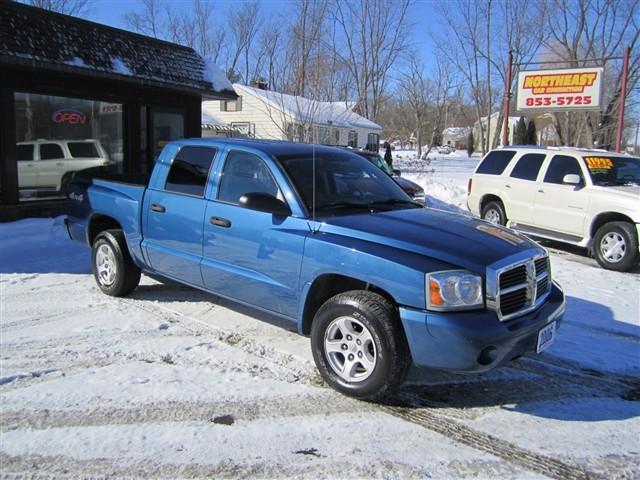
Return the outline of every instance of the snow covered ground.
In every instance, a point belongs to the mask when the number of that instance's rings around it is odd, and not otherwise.
[[[306,338],[297,335],[288,323],[179,285],[159,283],[147,277],[129,298],[117,299],[100,294],[89,272],[89,251],[67,240],[60,218],[23,220],[0,226],[0,473],[6,477],[99,478],[286,478],[640,478],[640,273],[609,273],[581,254],[551,247],[553,273],[567,293],[567,313],[556,343],[541,356],[532,355],[490,374],[463,376],[413,370],[406,387],[382,405],[350,400],[325,387],[317,375]],[[460,155],[434,156],[429,166],[412,158],[412,152],[395,152],[404,176],[423,185],[435,207],[453,210],[465,209],[466,181],[478,159]]]

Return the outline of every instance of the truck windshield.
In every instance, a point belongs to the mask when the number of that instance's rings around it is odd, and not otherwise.
[[[355,152],[359,155],[367,159],[379,168],[389,175],[393,175],[393,170],[391,168],[380,154],[371,152]]]
[[[315,200],[317,212],[334,214],[358,210],[385,210],[403,208],[418,208],[422,206],[416,203],[384,172],[364,158],[338,152],[334,154],[322,153],[315,156],[316,187]],[[277,158],[288,174],[309,210],[312,210],[313,196],[313,156],[283,155]]]
[[[592,180],[595,185],[604,186],[636,185],[640,185],[640,158],[636,157],[606,156],[586,156],[583,157]]]

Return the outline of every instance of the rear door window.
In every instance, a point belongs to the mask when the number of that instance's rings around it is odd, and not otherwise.
[[[502,150],[490,151],[479,166],[476,172],[480,174],[501,175],[515,154],[515,151]]]
[[[96,158],[100,156],[94,143],[90,142],[68,142],[68,146],[70,153],[73,158]]]
[[[526,180],[535,181],[546,156],[545,154],[524,154],[517,162],[510,175],[512,177]]]
[[[33,154],[34,152],[34,144],[27,144],[25,145],[17,145],[16,150],[17,161],[30,161],[34,160]]]
[[[563,179],[565,175],[571,174],[575,174],[579,176],[582,181],[584,178],[581,169],[576,158],[564,155],[555,155],[551,161],[544,178],[545,183],[563,184]]]
[[[62,149],[60,145],[52,143],[46,143],[40,145],[40,160],[53,160],[64,159],[64,154]]]
[[[203,197],[204,193],[209,171],[217,150],[209,147],[183,147],[177,154],[171,165],[165,186],[166,191],[189,195]]]

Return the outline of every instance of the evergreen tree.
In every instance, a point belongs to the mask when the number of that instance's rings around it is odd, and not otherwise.
[[[524,117],[520,117],[515,130],[514,135],[514,139],[513,141],[515,145],[522,145],[526,144],[527,126]]]
[[[536,127],[534,121],[530,120],[528,124],[526,132],[526,140],[524,143],[528,145],[536,145],[538,144],[537,133]]]
[[[471,157],[475,150],[475,140],[473,134],[473,130],[471,129],[467,138],[467,144],[466,148],[467,150],[468,156]]]

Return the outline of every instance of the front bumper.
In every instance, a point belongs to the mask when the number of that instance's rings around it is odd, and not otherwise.
[[[501,323],[494,312],[490,311],[449,312],[443,313],[400,307],[400,314],[414,363],[421,367],[465,373],[486,371],[507,363],[519,356],[536,350],[538,331],[555,320],[558,327],[565,311],[564,294],[558,285],[554,283],[547,301],[538,309],[520,317]]]

